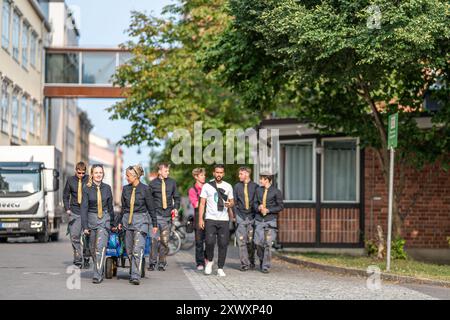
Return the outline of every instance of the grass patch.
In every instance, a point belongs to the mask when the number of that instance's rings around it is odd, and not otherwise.
[[[383,273],[386,268],[386,261],[381,261],[374,258],[363,256],[354,256],[338,254],[316,253],[302,253],[282,252],[284,255],[306,261],[322,264],[363,270],[365,271],[368,266],[374,265],[378,266]],[[391,270],[389,274],[408,276],[419,278],[435,280],[450,281],[450,265],[441,265],[416,261],[409,258],[405,260],[391,260]]]

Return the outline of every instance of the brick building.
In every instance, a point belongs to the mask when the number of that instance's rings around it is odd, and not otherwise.
[[[373,238],[378,224],[386,233],[388,200],[386,185],[375,152],[369,148],[361,150],[358,137],[334,136],[323,136],[306,124],[293,119],[274,119],[262,121],[260,128],[279,130],[278,140],[270,141],[276,185],[282,190],[285,201],[285,209],[278,217],[279,228],[278,241],[284,248],[290,247],[303,248],[302,250],[343,250],[361,253],[366,240]],[[450,235],[450,173],[439,168],[439,164],[429,165],[418,173],[412,169],[405,172],[406,186],[400,207],[400,211],[405,217],[402,237],[406,238],[406,249],[411,256],[423,260],[429,259],[450,262],[450,249],[447,239]],[[421,118],[417,120],[420,127],[425,128],[430,124],[429,118]],[[255,179],[260,172],[255,165]],[[398,184],[398,172],[395,179]]]

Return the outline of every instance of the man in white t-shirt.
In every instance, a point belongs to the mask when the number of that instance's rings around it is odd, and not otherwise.
[[[199,215],[199,224],[200,228],[205,229],[206,237],[206,250],[205,250],[207,262],[205,268],[205,274],[208,275],[212,273],[215,243],[218,242],[218,269],[217,274],[220,276],[225,276],[223,269],[225,263],[229,238],[229,216],[228,209],[234,205],[233,193],[233,189],[231,185],[223,180],[225,174],[224,165],[219,164],[214,167],[213,175],[215,179],[205,184],[202,189],[200,196]]]

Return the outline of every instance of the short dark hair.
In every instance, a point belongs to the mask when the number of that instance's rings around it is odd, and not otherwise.
[[[240,167],[238,171],[240,172],[241,171],[245,171],[249,173],[250,175],[252,171],[250,167],[245,166],[241,166],[243,167]]]
[[[225,171],[225,166],[222,164],[218,164],[214,165],[214,171],[217,169],[224,169]]]
[[[260,178],[269,180],[270,183],[272,183],[273,179],[273,175],[270,175],[262,174],[261,173]]]
[[[162,162],[158,164],[157,167],[159,169],[166,168],[170,168],[170,164],[166,162]]]
[[[78,170],[86,171],[87,168],[85,163],[81,161],[77,163],[75,169]]]

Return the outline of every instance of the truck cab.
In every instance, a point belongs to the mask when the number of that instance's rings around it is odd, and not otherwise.
[[[49,239],[58,240],[58,235],[60,219],[56,217],[55,212],[56,206],[55,193],[59,188],[59,171],[51,168],[46,168],[44,162],[0,162],[0,241],[5,242],[8,237],[16,237],[33,236],[40,242],[48,242]]]

